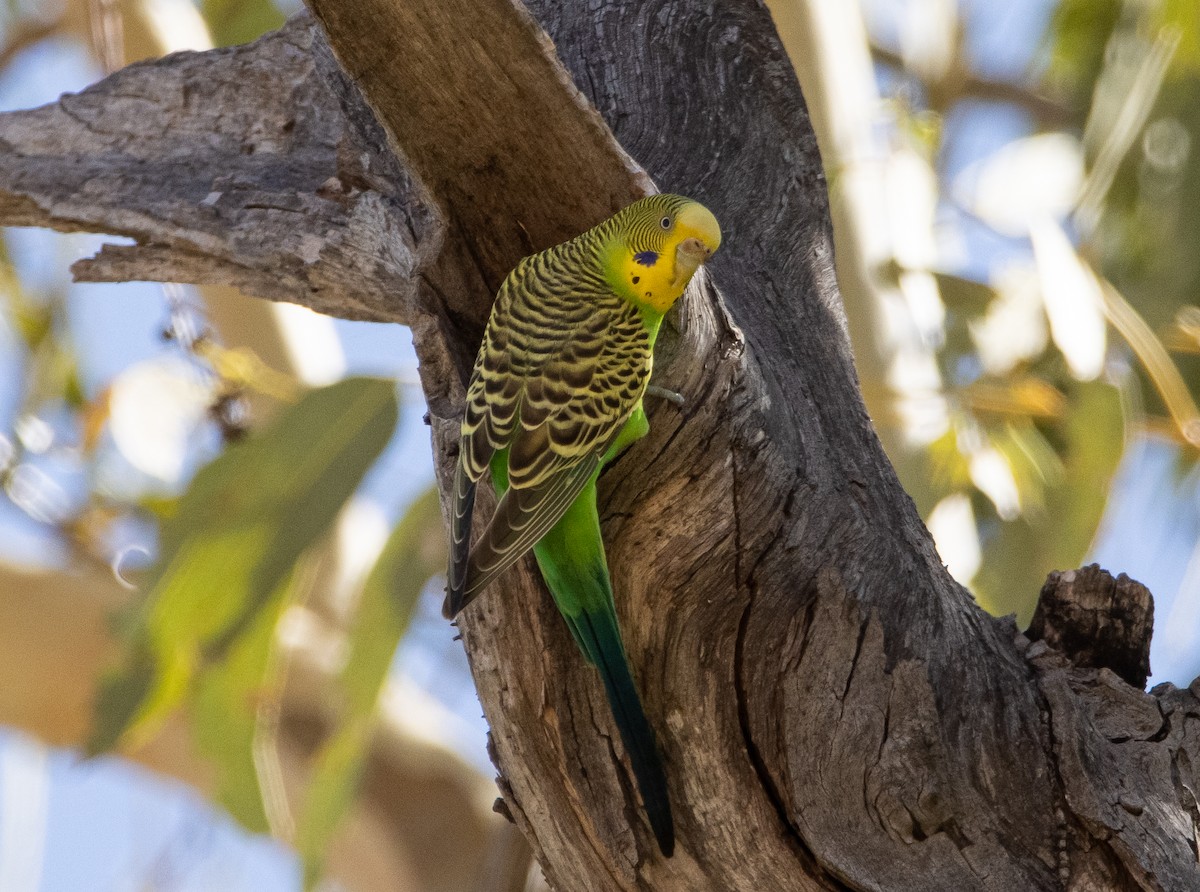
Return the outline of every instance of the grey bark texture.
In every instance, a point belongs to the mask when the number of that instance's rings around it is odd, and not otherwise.
[[[860,399],[833,270],[825,182],[803,99],[765,8],[758,3],[607,3],[309,0],[324,35],[304,17],[250,47],[137,65],[54,107],[0,117],[0,214],[5,222],[118,232],[137,241],[77,268],[83,277],[176,277],[238,284],[250,292],[355,317],[395,320],[413,326],[443,483],[452,464],[464,382],[497,284],[518,258],[587,228],[653,183],[704,200],[722,222],[726,241],[660,338],[655,382],[685,395],[686,404],[649,406],[652,431],[601,478],[604,530],[628,652],[666,759],[680,839],[676,857],[662,860],[640,815],[603,694],[529,566],[514,571],[465,613],[460,626],[485,711],[507,810],[531,842],[551,884],[560,890],[1025,889],[1200,889],[1196,836],[1200,717],[1197,689],[1141,692],[1104,667],[1086,666],[984,614],[946,572],[881,449]]]
[[[1150,674],[1150,645],[1154,615],[1153,597],[1145,587],[1123,574],[1115,579],[1095,564],[1076,570],[1051,573],[1042,589],[1027,635],[1033,641],[1043,640],[1081,668],[1108,668],[1133,687],[1143,690]]]
[[[79,281],[152,280],[228,284],[267,298],[295,301],[345,318],[408,319],[418,269],[427,253],[437,253],[436,224],[402,168],[364,147],[352,147],[345,137],[346,123],[329,88],[315,76],[308,30],[296,26],[254,46],[172,55],[161,61],[137,63],[115,73],[95,88],[64,96],[56,104],[0,117],[0,211],[6,224],[48,226],[64,231],[95,231],[131,237],[133,245],[107,245],[96,257],[79,261],[72,270]]]

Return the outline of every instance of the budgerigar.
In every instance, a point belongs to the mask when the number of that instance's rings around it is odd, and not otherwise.
[[[599,671],[660,851],[670,857],[674,848],[674,829],[661,757],[633,681],[618,627],[597,510],[596,483],[602,466],[649,430],[642,402],[651,375],[653,347],[664,315],[681,295],[698,267],[718,248],[722,237],[715,216],[700,203],[675,195],[655,195],[637,201],[582,235],[522,260],[500,287],[468,387],[453,498],[448,592],[444,612],[451,618],[532,547],[545,582],[583,654]],[[469,544],[476,484],[489,468],[499,501],[495,512],[473,548]]]

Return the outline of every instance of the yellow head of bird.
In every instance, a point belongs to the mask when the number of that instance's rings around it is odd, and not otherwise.
[[[681,295],[698,267],[716,251],[721,242],[720,226],[712,212],[696,201],[678,195],[660,194],[641,199],[626,208],[612,219],[620,235],[620,261],[613,270],[618,286],[639,303],[661,313],[667,311]]]

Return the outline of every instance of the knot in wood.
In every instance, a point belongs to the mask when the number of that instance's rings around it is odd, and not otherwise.
[[[1074,665],[1084,668],[1108,668],[1139,690],[1144,689],[1150,671],[1149,651],[1153,625],[1153,598],[1148,589],[1123,573],[1115,578],[1096,563],[1076,570],[1050,573],[1043,587],[1027,635],[1033,641],[1044,640],[1048,646],[1061,653]]]

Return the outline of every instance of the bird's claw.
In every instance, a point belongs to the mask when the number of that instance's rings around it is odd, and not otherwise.
[[[661,398],[667,400],[677,406],[682,408],[685,404],[685,399],[683,395],[677,392],[651,384],[647,386],[646,393],[647,395]]]

